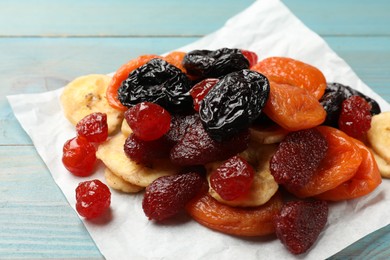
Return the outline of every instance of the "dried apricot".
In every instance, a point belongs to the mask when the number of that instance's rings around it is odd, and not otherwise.
[[[320,70],[313,66],[305,63],[301,61],[285,57],[272,57],[264,59],[250,68],[263,74],[271,81],[281,84],[286,84],[306,89],[310,93],[318,99],[320,99],[324,93],[326,88],[326,80],[323,74]]]
[[[363,196],[373,191],[381,182],[381,176],[376,162],[373,153],[361,142],[357,140],[354,140],[355,144],[357,145],[361,152],[363,159],[357,171],[353,177],[347,181],[341,184],[335,188],[320,194],[315,197],[326,200],[334,201],[338,201],[347,199],[351,199]]]
[[[166,55],[163,59],[172,65],[173,65],[178,68],[184,73],[186,73],[186,71],[183,65],[182,64],[183,59],[186,54],[185,52],[175,51],[172,52]]]
[[[328,149],[324,159],[321,162],[312,178],[302,188],[296,189],[289,189],[290,192],[299,197],[308,197],[316,195],[332,189],[352,178],[362,161],[362,156],[359,148],[351,138],[343,132],[335,128],[327,126],[320,126],[316,128],[324,136],[328,143]]]
[[[274,218],[280,210],[283,204],[281,195],[277,193],[265,204],[259,207],[245,208],[227,206],[218,202],[207,193],[205,193],[200,196],[197,196],[186,205],[186,210],[191,217],[199,223],[211,229],[232,235],[243,236],[262,236],[274,233],[275,230],[273,222]]]
[[[263,110],[268,117],[287,130],[294,131],[311,128],[320,125],[326,119],[326,112],[317,99],[306,90],[304,89],[286,84],[281,84],[270,81],[270,92],[268,100]]]

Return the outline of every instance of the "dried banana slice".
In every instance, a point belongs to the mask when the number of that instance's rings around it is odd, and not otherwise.
[[[254,167],[255,173],[254,179],[250,191],[246,194],[234,200],[230,201],[223,200],[213,188],[209,184],[209,191],[210,195],[220,202],[229,206],[250,207],[259,206],[264,204],[278,191],[278,185],[271,174],[269,167],[269,162],[277,147],[277,145],[271,144],[265,145],[251,144],[253,145],[239,155],[245,159]],[[206,167],[208,174],[208,181],[211,172],[217,168],[222,162],[216,162],[206,165]]]
[[[372,117],[371,126],[370,130],[368,131],[367,136],[369,142],[374,151],[387,162],[390,163],[390,111],[386,112],[383,112]]]
[[[123,148],[126,138],[127,137],[120,132],[104,143],[99,146],[96,155],[106,166],[108,168],[118,176],[130,183],[138,186],[145,187],[159,177],[176,174],[180,169],[176,166],[172,165],[169,160],[157,160],[154,164],[147,167],[141,164],[137,164],[126,156]]]
[[[121,130],[122,134],[126,135],[124,136],[128,136],[133,132],[132,130],[125,119],[124,119],[121,126]]]
[[[79,77],[70,82],[64,89],[60,98],[65,116],[74,126],[83,118],[89,114],[95,112],[99,112],[106,113],[107,115],[108,130],[109,134],[113,133],[121,123],[123,118],[123,112],[117,110],[111,107],[107,101],[105,95],[107,87],[112,78],[106,75],[94,74]]]
[[[106,168],[105,167],[104,177],[105,175],[106,182],[108,186],[114,189],[127,193],[136,193],[144,189],[144,187],[141,187],[130,183],[124,180],[120,177],[113,173],[110,169]]]
[[[250,133],[251,137],[252,140],[259,143],[260,144],[271,144],[280,143],[285,137],[288,133],[288,131],[277,125],[273,125],[268,127],[256,126],[249,128]]]
[[[390,163],[385,160],[374,151],[373,150],[373,154],[377,163],[378,167],[382,177],[385,178],[390,178]]]

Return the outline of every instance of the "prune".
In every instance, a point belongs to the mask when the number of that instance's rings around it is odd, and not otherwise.
[[[218,78],[232,72],[250,68],[249,67],[249,62],[247,58],[242,54],[241,50],[237,49],[222,48],[214,51],[208,50],[195,50],[187,53],[183,60],[183,65],[187,72],[187,74],[194,78],[196,78],[200,80],[206,78]]]
[[[96,112],[88,115],[79,121],[76,126],[77,135],[85,138],[89,141],[92,142],[96,142],[98,143],[103,142],[107,139],[108,135],[108,131],[107,116],[105,113]]]
[[[280,144],[277,150],[270,160],[270,170],[276,182],[285,186],[290,190],[294,190],[304,186],[308,182],[315,172],[323,158],[324,158],[328,149],[328,144],[324,136],[319,131],[314,128],[310,129],[289,133],[284,140]]]
[[[353,96],[343,101],[341,111],[339,118],[339,128],[346,133],[351,136],[358,139],[362,137],[369,130],[371,126],[371,119],[372,117],[370,111],[370,106],[367,101],[363,98],[359,96]]]
[[[151,60],[147,63],[131,72],[128,78],[123,81],[118,91],[118,97],[121,103],[126,107],[130,107],[145,101],[155,103],[160,105],[169,111],[179,111],[191,109],[192,101],[189,91],[191,89],[191,85],[190,81],[187,77],[181,70],[161,59],[157,58]]]
[[[251,165],[242,158],[238,156],[233,156],[226,161],[215,170],[210,176],[210,183],[212,188],[225,200],[233,200],[247,193],[252,185],[254,178],[254,170]]]
[[[190,93],[193,99],[193,103],[194,109],[195,111],[199,111],[200,104],[203,99],[206,95],[211,89],[219,80],[220,79],[209,78],[201,81],[194,85],[191,90]]]
[[[222,142],[218,142],[212,139],[205,130],[199,118],[196,122],[188,127],[184,137],[175,145],[173,147],[170,152],[170,158],[172,162],[178,165],[188,166],[193,165],[203,165],[214,161],[225,160],[236,154],[245,150],[248,147],[250,136],[248,129],[243,131],[234,136],[230,139]]]
[[[359,96],[365,99],[369,103],[371,107],[370,111],[371,115],[375,115],[380,113],[381,111],[379,104],[375,100],[356,90],[348,86],[338,83],[327,83],[327,87],[323,96],[320,101],[327,113],[327,117],[324,124],[329,126],[338,127],[338,120],[340,113],[341,109],[341,105],[344,100],[349,98],[352,96]]]
[[[159,178],[154,181],[146,188],[142,204],[145,215],[150,219],[161,221],[171,217],[175,215],[184,208],[185,204],[195,196],[201,189],[205,181],[201,175],[195,172],[190,172],[184,174],[169,176],[164,176]]]
[[[316,200],[311,201],[291,201],[284,204],[279,214],[274,219],[276,234],[279,240],[285,245],[288,250],[294,254],[301,254],[306,252],[315,242],[325,226],[328,218],[328,205],[326,201]]]
[[[268,79],[260,73],[248,70],[243,70],[231,73],[222,78],[208,93],[201,102],[199,114],[202,122],[206,130],[214,140],[220,141],[228,139],[244,129],[248,128],[253,121],[259,116],[269,96],[270,88]]]

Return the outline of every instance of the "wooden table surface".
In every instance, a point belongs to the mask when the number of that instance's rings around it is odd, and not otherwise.
[[[191,42],[221,27],[228,18],[248,7],[254,0],[212,1],[208,0],[188,1],[171,0],[117,1],[90,0],[78,1],[21,0],[17,1],[0,1],[0,194],[0,259],[9,258],[103,258],[81,222],[68,203],[35,150],[30,139],[17,122],[6,99],[7,95],[23,93],[36,93],[59,88],[77,76],[93,73],[110,73],[130,59],[145,53],[163,53]],[[324,1],[282,0],[309,28],[322,36],[337,53],[350,64],[361,79],[390,103],[390,0],[332,0]],[[334,256],[333,259],[354,258],[359,259],[390,258],[390,227],[386,227],[361,240]]]

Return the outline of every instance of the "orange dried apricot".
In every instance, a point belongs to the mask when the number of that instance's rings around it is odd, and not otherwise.
[[[324,122],[326,116],[326,112],[322,106],[316,98],[310,94],[307,90],[286,84],[281,84],[271,81],[270,84],[270,92],[268,100],[263,110],[268,117],[288,131],[294,131],[311,128],[319,125]]]
[[[186,54],[185,52],[175,51],[172,52],[166,55],[163,59],[172,65],[173,65],[178,68],[184,73],[186,73],[186,71],[183,65],[182,64],[183,59]]]
[[[316,197],[320,199],[333,201],[337,201],[356,198],[366,195],[374,190],[378,187],[382,180],[378,167],[373,154],[363,143],[355,139],[353,139],[354,142],[360,150],[363,158],[362,162],[353,177],[345,182],[334,188],[318,195]]]
[[[186,205],[186,210],[191,217],[199,223],[211,229],[232,235],[243,236],[262,236],[274,233],[275,229],[273,222],[274,218],[278,213],[283,205],[282,197],[278,192],[264,205],[257,207],[247,208],[233,207],[222,204],[217,201],[207,193],[203,193],[201,196],[197,196]]]
[[[271,81],[281,84],[286,84],[303,88],[307,90],[319,100],[325,92],[326,86],[326,80],[323,74],[320,70],[313,66],[298,60],[293,59],[285,57],[272,57],[264,59],[250,68],[263,74]]]
[[[363,159],[360,148],[356,145],[354,140],[343,132],[335,128],[324,126],[316,127],[320,132],[324,136],[328,143],[328,151],[324,158],[321,162],[312,178],[302,188],[296,189],[288,189],[291,193],[301,198],[313,196],[335,188],[353,177],[358,169]]]

